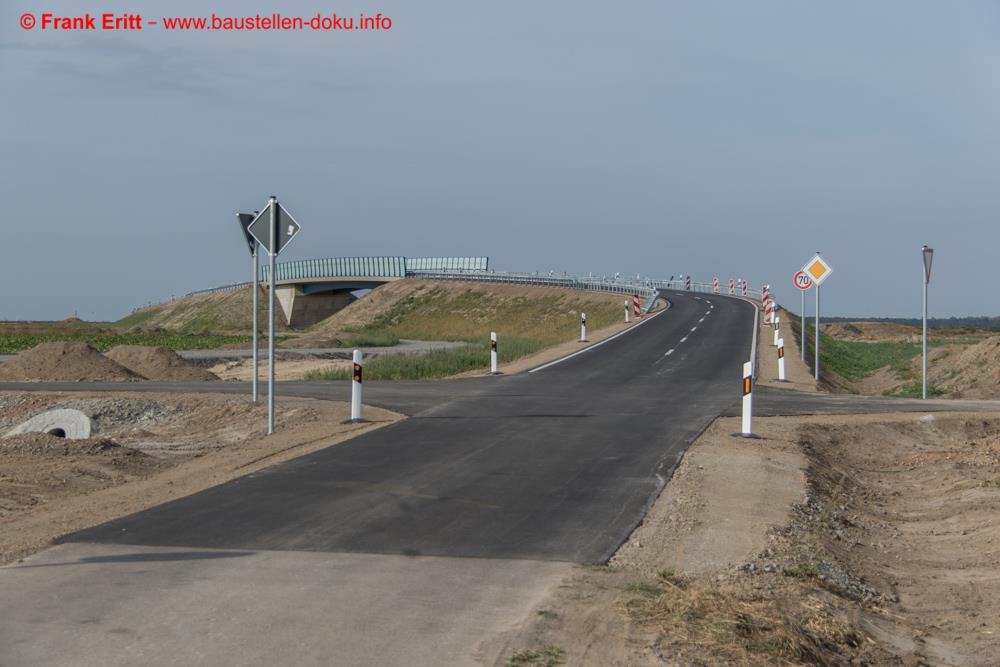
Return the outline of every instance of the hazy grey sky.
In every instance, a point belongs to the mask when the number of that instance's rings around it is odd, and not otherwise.
[[[798,307],[790,275],[818,249],[836,270],[823,289],[824,314],[912,316],[920,314],[920,244],[929,242],[937,251],[931,295],[931,315],[1000,314],[1000,76],[1000,3],[963,1],[826,2],[768,1],[531,2],[262,0],[230,1],[4,0],[0,6],[0,188],[6,212],[1,319],[117,318],[139,303],[247,278],[249,260],[234,219],[235,210],[258,208],[275,193],[304,226],[281,259],[353,255],[489,255],[496,269],[713,276],[771,283],[778,298]],[[386,14],[394,23],[386,32],[215,32],[207,31],[63,32],[19,27],[23,13],[79,13],[140,12],[145,20],[169,16]]]

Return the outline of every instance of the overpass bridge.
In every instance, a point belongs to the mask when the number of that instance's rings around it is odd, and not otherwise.
[[[374,256],[370,257],[343,257],[300,260],[277,263],[275,268],[276,298],[290,327],[297,328],[309,326],[322,320],[343,308],[355,300],[354,292],[375,287],[407,277],[429,274],[473,272],[488,272],[488,257],[432,257]],[[261,273],[261,281],[266,285],[269,279],[268,268],[265,264]]]

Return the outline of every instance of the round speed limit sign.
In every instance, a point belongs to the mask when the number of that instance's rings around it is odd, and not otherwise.
[[[800,270],[793,275],[793,282],[796,288],[804,291],[810,289],[813,284],[811,277],[805,272]]]

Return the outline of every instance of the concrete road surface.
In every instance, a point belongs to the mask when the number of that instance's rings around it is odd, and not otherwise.
[[[412,418],[342,444],[66,538],[61,545],[0,571],[0,665],[217,664],[445,665],[492,664],[484,644],[519,623],[575,563],[604,562],[637,525],[690,442],[717,416],[737,402],[741,366],[749,356],[754,307],[746,302],[705,295],[671,294],[672,308],[622,336],[540,372],[470,381],[465,392],[422,409],[413,404]]]

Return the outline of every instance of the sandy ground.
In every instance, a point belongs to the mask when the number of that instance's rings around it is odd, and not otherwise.
[[[761,440],[731,438],[740,425],[737,419],[719,419],[693,445],[643,523],[606,567],[580,568],[537,608],[533,619],[498,642],[499,666],[514,657],[558,653],[567,665],[832,664],[986,666],[1000,664],[1000,520],[1000,414],[884,415],[764,418],[754,423]],[[752,630],[734,632],[732,627],[749,623]]]
[[[394,413],[368,406],[365,415],[372,423],[346,425],[339,423],[350,415],[348,403],[287,398],[277,402],[275,435],[266,436],[266,406],[262,403],[255,406],[244,397],[207,394],[203,395],[151,394],[138,397],[128,394],[48,394],[0,392],[0,426],[8,427],[43,409],[67,404],[98,411],[102,437],[122,446],[101,448],[100,440],[66,441],[45,437],[0,438],[0,564],[44,548],[53,538],[196,492],[263,468],[337,443],[402,418]]]

